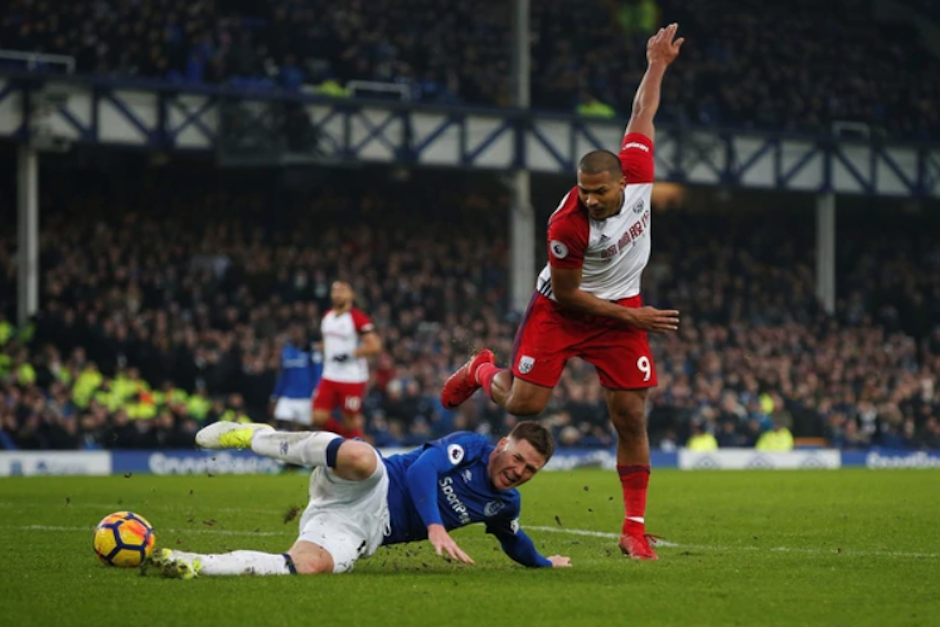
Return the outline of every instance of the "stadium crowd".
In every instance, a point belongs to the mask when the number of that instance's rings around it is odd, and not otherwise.
[[[940,131],[940,61],[920,44],[914,26],[876,21],[870,0],[840,0],[824,3],[805,0],[769,4],[758,0],[557,0],[532,3],[533,107],[573,112],[578,106],[599,103],[602,115],[627,114],[644,66],[644,42],[659,24],[678,21],[687,40],[682,60],[665,81],[661,121],[827,133],[840,121],[865,123],[875,133],[912,138],[936,137]],[[301,89],[302,85],[321,86],[326,94],[343,95],[348,81],[363,80],[402,84],[416,101],[486,106],[510,104],[511,3],[503,0],[369,0],[243,0],[220,2],[212,0],[77,0],[63,4],[41,0],[11,0],[0,12],[0,49],[35,51],[73,56],[79,72],[117,77],[150,78],[190,84],[232,84],[248,89]]]
[[[0,445],[5,448],[43,448],[188,446],[197,427],[213,420],[270,419],[268,403],[288,322],[303,321],[314,340],[333,277],[349,279],[381,334],[386,351],[373,364],[370,391],[364,407],[369,435],[379,444],[413,442],[458,428],[503,434],[515,419],[479,395],[455,412],[445,411],[437,399],[442,382],[476,345],[487,344],[506,363],[519,316],[507,308],[505,193],[454,176],[449,180],[356,184],[362,173],[339,173],[315,192],[290,194],[277,209],[248,183],[197,184],[169,171],[131,177],[63,175],[45,197],[41,252],[41,312],[27,329],[13,329],[11,299],[0,306]],[[840,223],[838,316],[824,316],[813,297],[812,214],[798,212],[699,212],[673,209],[657,212],[653,258],[645,276],[645,301],[684,313],[680,333],[652,339],[660,384],[650,397],[650,429],[656,447],[681,446],[696,429],[713,434],[721,446],[752,446],[761,433],[782,425],[798,436],[824,437],[834,446],[940,447],[940,250],[931,216]],[[603,445],[613,438],[593,369],[574,359],[543,418],[564,444]],[[0,238],[0,293],[15,295],[14,239]],[[538,201],[545,218],[553,201]]]

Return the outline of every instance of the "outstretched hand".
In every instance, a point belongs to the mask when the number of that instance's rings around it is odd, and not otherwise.
[[[433,524],[428,527],[428,539],[434,547],[437,555],[458,561],[471,564],[475,563],[457,544],[451,537],[442,525]]]
[[[572,566],[570,557],[555,555],[545,558],[551,561],[552,567],[557,568],[570,567]]]
[[[684,38],[674,39],[678,28],[678,24],[674,23],[660,30],[648,40],[647,49],[647,57],[649,65],[658,64],[669,65],[676,59],[684,42]]]
[[[635,309],[631,308],[625,310],[625,322],[644,331],[657,334],[661,334],[677,330],[679,323],[679,312],[675,310],[660,310],[650,306],[645,306]]]

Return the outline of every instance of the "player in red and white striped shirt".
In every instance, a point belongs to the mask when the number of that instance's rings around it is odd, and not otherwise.
[[[320,329],[323,339],[323,370],[321,380],[312,398],[313,420],[315,425],[348,438],[362,437],[362,403],[369,377],[367,358],[379,354],[382,349],[381,341],[370,318],[363,312],[354,306],[354,295],[351,285],[342,281],[335,281],[331,287],[331,298],[332,308],[322,318]],[[337,408],[341,411],[343,419],[342,424],[331,417],[331,413]]]
[[[588,153],[580,161],[577,186],[570,191],[550,218],[548,232],[549,262],[538,278],[537,289],[517,333],[510,370],[497,368],[491,351],[484,349],[447,380],[441,394],[444,407],[457,407],[482,386],[486,394],[510,413],[519,416],[539,414],[547,403],[568,359],[577,356],[594,365],[605,393],[611,419],[618,433],[617,463],[626,511],[619,548],[633,559],[657,559],[645,530],[646,495],[650,472],[650,456],[645,414],[647,391],[658,384],[646,333],[665,333],[678,329],[678,313],[642,305],[639,280],[650,255],[651,194],[654,175],[654,118],[659,106],[662,80],[667,67],[677,58],[683,39],[675,39],[677,27],[674,23],[650,38],[647,48],[648,68],[636,94],[632,115],[618,154],[601,150]]]

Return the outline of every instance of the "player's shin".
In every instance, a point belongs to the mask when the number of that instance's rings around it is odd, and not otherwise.
[[[199,562],[198,574],[202,576],[251,575],[287,575],[296,573],[291,560],[287,554],[272,554],[254,551],[241,550],[222,554],[214,554],[204,555],[172,551],[169,558],[177,560],[185,560],[191,563]]]
[[[511,372],[500,368],[494,364],[485,363],[480,366],[477,371],[476,376],[477,381],[481,386],[487,396],[496,403],[502,404],[501,400],[505,396],[497,378],[500,373],[505,372],[510,381],[509,385],[511,388]]]
[[[288,433],[272,431],[256,432],[251,441],[251,450],[258,454],[283,461],[288,463],[310,467],[319,467],[324,466],[335,467],[337,454],[339,447],[345,440],[336,434],[324,431]]]

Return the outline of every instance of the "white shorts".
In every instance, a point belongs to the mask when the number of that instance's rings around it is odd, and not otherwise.
[[[274,411],[274,416],[276,420],[286,421],[308,426],[312,425],[311,403],[310,399],[291,399],[282,397],[277,400]]]
[[[378,550],[390,528],[390,517],[387,501],[389,481],[385,465],[376,451],[377,467],[372,476],[363,481],[350,481],[338,478],[330,468],[320,467],[314,469],[310,477],[309,503],[300,520],[300,533],[298,539],[316,544],[324,549],[333,557],[335,574],[350,571],[358,559],[370,556]]]

